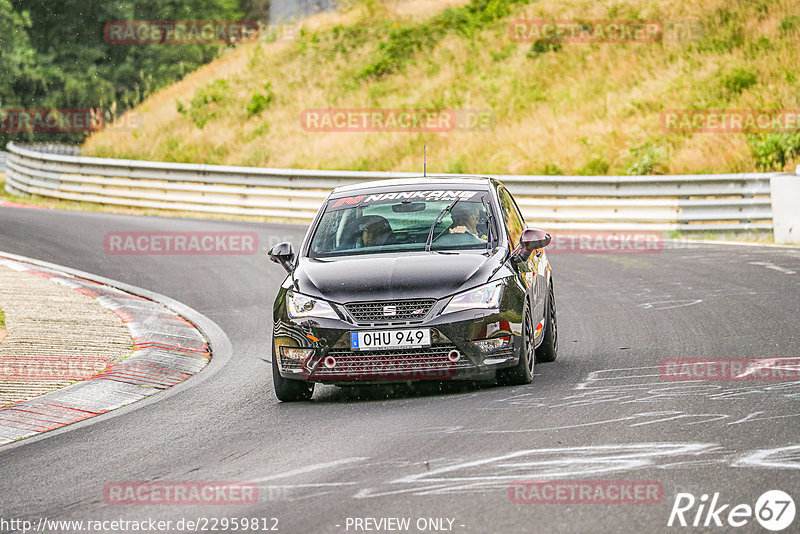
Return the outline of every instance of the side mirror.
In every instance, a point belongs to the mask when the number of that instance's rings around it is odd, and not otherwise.
[[[542,230],[529,228],[522,231],[520,238],[520,244],[514,249],[513,254],[525,262],[535,250],[546,247],[551,241],[551,235]]]
[[[293,245],[289,242],[284,242],[275,245],[266,253],[272,262],[279,263],[286,271],[290,273],[294,270],[295,266],[294,262],[295,258],[295,254],[293,249]]]

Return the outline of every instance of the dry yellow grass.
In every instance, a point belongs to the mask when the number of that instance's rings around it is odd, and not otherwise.
[[[369,0],[339,13],[323,13],[304,22],[294,40],[244,45],[153,96],[132,112],[141,115],[142,128],[136,132],[99,131],[86,142],[85,152],[98,156],[294,168],[421,171],[422,144],[428,144],[430,172],[511,173],[624,173],[636,158],[631,149],[647,143],[661,151],[660,172],[682,173],[755,171],[757,166],[744,133],[682,134],[663,132],[659,117],[664,110],[704,108],[751,109],[800,108],[797,77],[791,72],[797,60],[797,32],[786,34],[779,25],[798,10],[789,0],[767,3],[716,0],[545,1],[513,7],[510,14],[469,36],[449,30],[431,47],[408,53],[411,61],[379,79],[360,76],[392,29],[425,24],[449,6],[463,6],[464,0],[392,0],[382,3]],[[695,40],[659,43],[564,43],[559,50],[533,53],[530,43],[511,42],[507,22],[517,19],[592,19],[695,20],[702,24],[703,33]],[[491,109],[495,124],[490,130],[413,133],[343,133],[303,131],[300,118],[305,108],[426,108],[468,110]],[[209,120],[202,128],[177,111],[177,102],[189,109],[192,99],[218,79],[228,83],[224,98],[206,105]],[[738,92],[727,91],[722,80],[737,68],[755,74],[757,83]],[[254,93],[265,93],[267,82],[275,98],[266,110],[249,117],[246,107]]]

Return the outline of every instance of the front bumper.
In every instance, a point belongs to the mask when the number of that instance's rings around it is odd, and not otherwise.
[[[274,353],[281,376],[291,379],[336,384],[403,382],[425,380],[480,380],[493,378],[497,369],[517,365],[521,347],[521,317],[516,313],[492,310],[470,310],[438,316],[417,324],[368,326],[361,326],[335,319],[320,319],[297,321],[284,318],[274,325]],[[410,349],[354,351],[350,347],[350,333],[357,331],[401,330],[413,328],[431,328],[431,347]],[[508,337],[506,345],[485,353],[472,342],[495,337]],[[286,349],[306,349],[303,351],[290,351]]]

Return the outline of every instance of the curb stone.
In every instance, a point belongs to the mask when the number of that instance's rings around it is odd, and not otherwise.
[[[29,263],[14,256],[1,254],[0,263],[13,269],[39,275],[93,297],[100,304],[118,315],[130,331],[134,346],[132,354],[116,365],[89,379],[26,401],[0,408],[0,445],[58,428],[99,415],[143,399],[182,382],[205,367],[210,362],[211,352],[207,339],[193,324],[161,303],[48,266],[37,263]]]
[[[31,399],[88,378],[123,360],[131,354],[133,343],[129,330],[116,314],[98,303],[94,298],[42,276],[10,268],[0,262],[0,306],[4,308],[9,335],[0,345],[0,408]]]

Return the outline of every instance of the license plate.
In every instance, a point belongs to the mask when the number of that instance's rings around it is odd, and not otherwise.
[[[391,330],[371,331],[351,332],[351,350],[357,350],[401,349],[427,347],[431,345],[430,336],[430,329],[413,329],[411,330]]]

